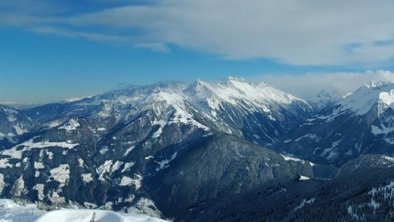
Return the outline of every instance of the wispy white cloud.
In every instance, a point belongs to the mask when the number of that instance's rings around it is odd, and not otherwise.
[[[394,2],[382,0],[372,1],[342,1],[338,0],[330,1],[274,1],[250,0],[246,1],[232,0],[200,0],[196,1],[188,0],[159,0],[147,5],[124,6],[86,13],[40,17],[35,13],[12,14],[8,18],[9,23],[42,23],[38,25],[67,26],[75,33],[81,29],[94,27],[99,29],[101,35],[112,36],[114,31],[125,38],[133,37],[133,44],[154,46],[158,48],[167,49],[164,45],[173,44],[182,47],[215,54],[226,58],[235,59],[267,58],[294,65],[344,65],[355,64],[362,65],[381,64],[394,59],[394,12]],[[84,32],[79,36],[84,39],[88,33]],[[131,30],[136,33],[130,34]]]
[[[81,38],[94,41],[103,42],[109,42],[125,44],[130,44],[132,43],[132,39],[127,37],[121,36],[109,35],[97,33],[89,32],[74,31],[65,29],[57,28],[49,26],[43,26],[45,27],[41,27],[31,28],[31,30],[38,33],[47,34],[52,34],[70,37],[71,38]]]
[[[309,73],[297,75],[292,74],[282,75],[263,75],[255,78],[258,80],[263,81],[271,85],[295,95],[309,100],[313,100],[319,92],[323,90],[335,92],[337,96],[343,96],[346,94],[354,91],[363,85],[373,81],[378,82],[382,81],[385,82],[394,82],[394,73],[390,71],[380,70],[375,71],[357,72],[346,72],[324,73]]]
[[[79,38],[92,41],[99,42],[113,43],[116,44],[129,45],[138,48],[146,48],[154,51],[167,52],[170,50],[165,44],[152,42],[146,43],[142,43],[136,39],[131,36],[118,35],[89,32],[75,31],[67,29],[53,27],[51,26],[42,26],[40,27],[36,27],[29,29],[37,33],[46,34],[53,34],[73,38]]]
[[[108,42],[126,44],[131,44],[132,40],[129,38],[121,36],[109,35],[98,33],[89,32],[75,31],[59,28],[48,26],[41,26],[43,27],[39,27],[31,28],[32,31],[43,34],[52,34],[69,37],[72,38],[83,38],[83,39],[95,41],[100,42]]]

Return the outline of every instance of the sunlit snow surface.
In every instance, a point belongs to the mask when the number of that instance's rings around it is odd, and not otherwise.
[[[359,115],[363,115],[369,112],[374,106],[374,105],[378,104],[378,114],[383,113],[389,107],[393,108],[394,104],[394,83],[388,83],[382,82],[376,83],[372,82],[363,86],[353,93],[345,97],[340,103],[342,105],[342,109],[346,110],[350,110]]]
[[[242,112],[259,112],[266,113],[268,117],[275,121],[274,117],[270,114],[280,107],[290,107],[294,104],[301,104],[302,108],[308,109],[309,105],[303,100],[269,86],[263,83],[256,84],[231,77],[219,82],[207,82],[198,80],[190,84],[176,83],[161,84],[157,85],[116,91],[94,97],[88,100],[75,103],[80,106],[95,104],[104,104],[98,115],[104,119],[114,114],[114,107],[119,107],[127,105],[132,105],[133,109],[128,112],[120,112],[115,115],[119,119],[132,115],[145,110],[152,110],[156,117],[151,121],[158,126],[156,132],[151,136],[158,139],[166,125],[177,124],[193,125],[206,130],[210,129],[195,118],[195,112],[199,112],[204,117],[217,123],[225,122],[220,114],[227,105],[236,106]],[[220,128],[227,132],[229,126],[217,126]]]
[[[36,205],[30,204],[25,206],[21,206],[17,204],[13,201],[8,199],[0,199],[0,222],[32,221],[41,222],[86,222],[90,221],[94,218],[94,222],[164,222],[164,220],[146,215],[137,213],[137,211],[128,213],[122,213],[110,211],[103,210],[83,209],[65,209],[52,211],[48,212],[41,210],[37,209]]]

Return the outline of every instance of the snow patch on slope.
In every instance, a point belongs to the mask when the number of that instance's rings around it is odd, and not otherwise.
[[[284,159],[285,161],[289,161],[300,162],[302,164],[309,163],[309,165],[314,166],[315,164],[309,161],[308,161],[294,157],[286,156],[282,154],[280,154]]]
[[[173,153],[170,159],[167,159],[159,161],[154,160],[159,166],[160,167],[156,168],[156,171],[161,171],[159,170],[166,169],[168,166],[169,168],[169,163],[175,159],[177,155],[177,152],[176,152],[174,153]]]
[[[86,183],[90,183],[89,182],[93,181],[93,178],[91,173],[85,173],[81,174],[81,176],[82,180]]]
[[[67,131],[72,131],[77,130],[78,127],[80,127],[80,123],[76,120],[74,119],[70,119],[66,124],[60,127],[59,128],[59,129],[63,129]]]
[[[51,177],[52,177],[57,181],[60,183],[59,187],[64,187],[68,181],[69,179],[70,172],[70,168],[68,164],[62,164],[58,167],[54,168],[50,170]]]
[[[315,198],[310,198],[312,199],[303,199],[303,201],[292,211],[296,211],[299,210],[303,208],[307,205],[310,205],[314,203],[315,202]]]
[[[22,157],[23,152],[33,149],[39,149],[53,147],[57,147],[69,149],[73,149],[75,147],[79,145],[79,143],[75,143],[63,142],[54,142],[46,141],[34,142],[34,138],[27,141],[17,145],[9,149],[2,151],[1,154],[10,156],[16,159],[21,159]],[[22,149],[18,148],[22,147]]]

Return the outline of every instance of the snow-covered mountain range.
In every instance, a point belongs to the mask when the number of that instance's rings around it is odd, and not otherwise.
[[[326,185],[331,181],[336,181],[345,171],[352,176],[360,161],[354,160],[366,158],[371,162],[382,162],[379,158],[366,156],[364,154],[384,154],[384,160],[391,161],[394,146],[394,83],[371,83],[340,99],[333,91],[327,90],[321,92],[321,101],[313,104],[262,83],[252,83],[245,80],[230,77],[219,82],[195,81],[189,84],[176,82],[160,83],[154,85],[129,87],[89,97],[72,99],[25,109],[17,109],[0,105],[0,196],[39,203],[48,206],[77,206],[83,208],[100,208],[120,210],[132,207],[157,217],[197,220],[204,220],[207,216],[218,219],[222,216],[227,219],[231,211],[221,211],[216,216],[204,206],[227,206],[230,200],[242,205],[250,193],[286,189],[290,192],[302,191],[297,198],[305,206],[314,202],[308,192],[318,195],[319,190],[336,185]],[[285,203],[290,196],[275,195],[278,206]],[[269,207],[260,212],[272,212],[262,218],[275,218],[275,210]],[[368,165],[366,169],[375,169],[374,165]],[[251,206],[248,212],[256,212]]]
[[[324,110],[297,127],[283,141],[279,146],[281,150],[319,162],[332,163],[337,165],[341,165],[347,161],[365,153],[377,153],[390,155],[394,154],[393,150],[394,140],[393,134],[394,118],[394,83],[371,83],[361,87],[353,93],[348,95],[333,105],[328,107]]]
[[[254,84],[241,79],[229,78],[220,82],[207,82],[198,80],[190,84],[178,83],[162,83],[150,86],[128,88],[114,91],[96,96],[59,104],[51,104],[35,108],[27,111],[28,115],[41,123],[50,126],[63,123],[69,118],[89,115],[92,118],[99,118],[105,121],[111,119],[113,124],[127,121],[139,115],[145,115],[157,129],[155,136],[159,137],[160,133],[165,127],[175,124],[180,124],[202,129],[207,131],[211,130],[246,137],[259,143],[263,144],[275,142],[279,136],[301,122],[306,117],[311,115],[312,109],[306,101],[288,94],[262,83]]]

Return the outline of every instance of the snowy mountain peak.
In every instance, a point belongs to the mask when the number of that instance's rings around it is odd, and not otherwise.
[[[189,85],[199,86],[203,86],[206,82],[198,78],[199,79],[197,79],[193,82]]]
[[[262,81],[261,80],[258,84],[257,82],[257,87],[261,88],[269,86],[266,82]]]
[[[372,81],[364,85],[367,88],[377,88],[379,89],[381,87],[385,87],[387,85],[392,84],[392,82],[378,81]]]
[[[184,91],[195,95],[196,96],[208,97],[207,92],[208,94],[211,90],[211,86],[212,87],[210,83],[204,81],[199,79],[197,79],[197,80],[188,85]]]
[[[335,104],[343,98],[346,93],[346,91],[335,86],[331,86],[333,87],[328,87],[320,90],[317,94],[313,95],[312,94],[308,100],[313,107],[314,107],[316,111],[320,111],[327,107],[329,107]]]
[[[71,97],[64,100],[63,99],[63,103],[72,103],[81,101],[85,99],[87,99],[92,97],[94,96],[87,96],[85,97]]]
[[[243,78],[238,77],[228,76],[229,77],[225,78],[224,82],[229,82],[227,83],[234,82],[247,82],[245,83],[249,82]]]
[[[378,114],[380,114],[388,108],[393,108],[394,100],[394,83],[386,82],[371,82],[361,87],[353,93],[345,97],[340,103],[342,110],[349,110],[359,115],[363,115],[367,113],[376,107],[378,110]]]
[[[291,95],[272,87],[262,82],[257,84],[239,78],[229,77],[224,80],[217,82],[208,82],[200,80],[197,80],[190,84],[183,92],[192,97],[192,99],[203,100],[216,100],[229,102],[234,103],[241,101],[248,103],[258,103],[263,104],[271,103],[286,104],[290,104],[295,101],[302,101],[303,103],[307,103],[303,100]]]

